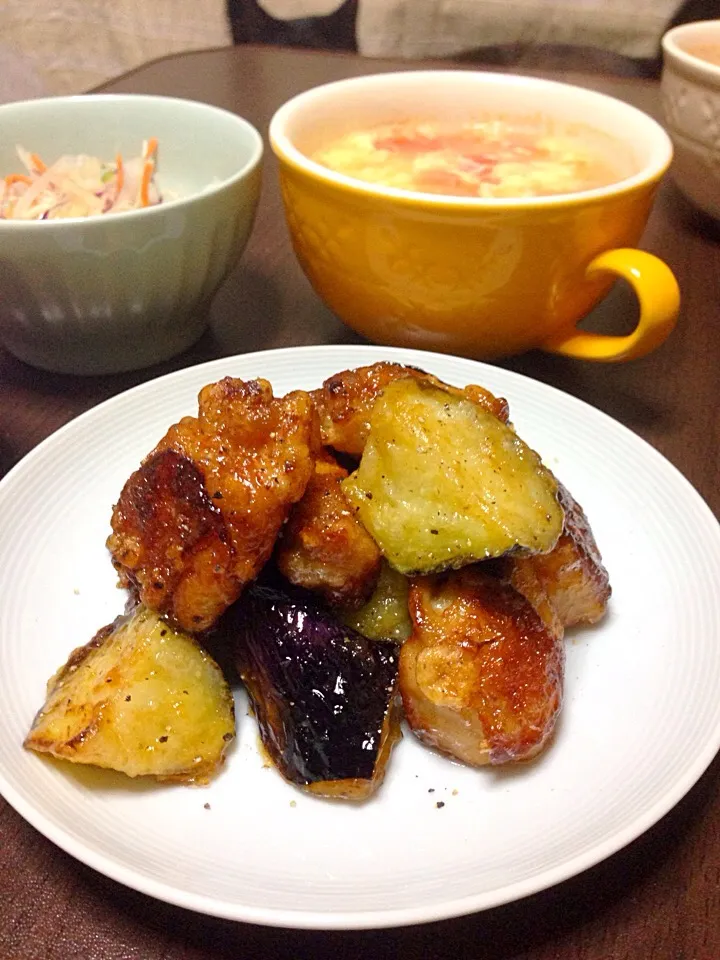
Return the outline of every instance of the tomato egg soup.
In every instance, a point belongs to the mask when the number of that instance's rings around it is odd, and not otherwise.
[[[589,190],[618,182],[634,173],[632,155],[628,146],[608,135],[581,124],[561,124],[545,120],[495,119],[463,123],[407,122],[387,124],[350,132],[322,146],[311,155],[312,159],[334,171],[367,182],[414,192],[478,198],[500,198],[548,196]]]

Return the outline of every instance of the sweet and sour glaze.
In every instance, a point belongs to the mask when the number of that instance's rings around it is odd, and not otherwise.
[[[275,558],[279,570],[291,584],[316,591],[331,605],[352,608],[360,606],[372,593],[380,573],[381,553],[373,539],[359,520],[344,495],[340,484],[349,474],[328,452],[319,455],[304,495],[292,510],[278,542]]]
[[[111,516],[112,532],[107,543],[122,584],[134,590],[148,607],[171,617],[179,626],[192,631],[206,630],[238,598],[244,586],[255,578],[267,561],[293,504],[300,500],[313,473],[319,442],[317,416],[311,397],[300,391],[275,399],[269,382],[226,378],[201,390],[198,417],[185,417],[170,430],[125,485]]]
[[[26,747],[77,762],[183,782],[208,779],[219,767],[234,733],[233,701],[222,672],[194,635],[217,625],[214,641],[227,640],[253,704],[265,748],[285,779],[317,795],[364,800],[379,787],[399,731],[398,692],[410,727],[422,742],[473,766],[531,759],[549,742],[563,698],[564,628],[601,618],[610,594],[609,580],[583,509],[507,424],[508,404],[480,387],[454,388],[415,368],[381,363],[335,374],[311,394],[300,390],[277,399],[266,381],[225,378],[200,391],[197,417],[185,417],[170,429],[125,484],[112,513],[112,531],[107,543],[121,583],[141,605],[74,654],[50,683],[47,700],[26,740]]]
[[[564,655],[563,630],[551,615],[546,622],[533,604],[503,577],[491,575],[477,565],[434,577],[419,578],[411,585],[409,602],[414,631],[402,647],[400,661],[400,687],[406,717],[415,735],[425,743],[473,766],[529,759],[540,751],[551,735],[562,702]]]
[[[357,456],[362,454],[370,427],[370,416],[375,402],[386,387],[394,381],[410,377],[441,388],[453,395],[471,400],[506,423],[510,414],[507,401],[496,397],[480,386],[469,385],[462,389],[450,386],[417,368],[389,362],[380,362],[375,364],[341,372],[325,380],[321,388],[311,393],[319,412],[323,443],[342,453]]]
[[[380,556],[376,546],[346,503],[338,485],[347,473],[323,445],[348,453],[360,453],[367,435],[369,411],[387,383],[409,377],[439,384],[435,377],[399,364],[381,363],[329,377],[319,392],[296,391],[276,399],[268,381],[226,378],[200,391],[198,417],[185,417],[172,427],[125,484],[111,517],[112,533],[106,541],[122,585],[131,589],[143,603],[190,631],[200,632],[212,626],[268,562],[286,520],[290,521],[278,552],[280,566],[292,582],[315,589],[332,602],[357,605],[367,598],[377,580]],[[455,394],[469,396],[506,419],[508,406],[478,386],[447,389]]]

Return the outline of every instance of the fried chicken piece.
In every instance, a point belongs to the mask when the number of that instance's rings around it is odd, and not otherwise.
[[[557,544],[549,553],[514,559],[511,562],[514,568],[512,579],[523,594],[522,579],[529,570],[539,580],[563,626],[568,627],[581,623],[595,623],[604,616],[611,593],[609,578],[587,518],[582,508],[563,485],[558,484],[558,499],[565,513],[563,530]]]
[[[396,380],[409,377],[426,381],[455,395],[471,400],[506,423],[510,414],[507,403],[503,398],[497,398],[480,386],[470,385],[462,389],[450,386],[417,368],[388,362],[379,362],[372,365],[341,372],[327,379],[321,388],[311,393],[319,411],[323,444],[343,453],[358,456],[362,454],[369,430],[369,419],[374,403],[387,385]]]
[[[170,614],[179,625],[188,630],[200,630],[211,625],[217,615],[238,597],[241,587],[232,570],[233,553],[226,522],[216,501],[211,499],[202,470],[189,458],[171,449],[152,453],[127,481],[113,510],[111,523],[113,531],[107,542],[121,585],[132,589],[147,606],[162,614]]]
[[[471,765],[497,764],[530,759],[545,746],[553,730],[562,702],[564,659],[562,631],[537,582],[534,586],[536,601],[548,620],[504,578],[484,572],[480,564],[437,577],[418,578],[411,587],[409,604],[413,625],[412,635],[402,647],[400,659],[400,689],[408,722],[415,735],[425,743]]]
[[[553,604],[543,583],[532,565],[518,562],[512,557],[500,559],[494,574],[509,584],[530,603],[552,635],[559,637],[564,637],[564,624],[556,608]]]
[[[378,547],[347,502],[340,485],[348,473],[329,453],[323,452],[316,461],[314,473],[301,500],[293,507],[278,544],[276,559],[279,570],[291,583],[320,593],[329,603],[351,609],[361,606],[373,591],[379,576],[381,557]]]
[[[319,441],[317,417],[310,395],[300,391],[275,399],[268,381],[226,378],[200,391],[198,417],[186,417],[173,426],[125,485],[111,515],[112,533],[106,542],[123,586],[131,587],[148,607],[173,619],[182,628],[192,631],[206,630],[239,595],[245,585],[256,577],[270,556],[278,534],[292,507],[302,496],[312,474]]]

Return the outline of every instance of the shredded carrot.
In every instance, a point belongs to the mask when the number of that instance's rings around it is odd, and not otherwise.
[[[32,185],[32,180],[30,176],[22,174],[10,174],[5,177],[5,182],[8,187],[15,183],[23,183],[27,185]]]
[[[152,160],[147,160],[144,165],[142,176],[140,191],[140,200],[142,208],[150,205],[149,188],[154,168],[154,164]]]
[[[117,191],[116,196],[120,194],[124,184],[124,169],[122,155],[118,153],[116,157],[116,181]]]
[[[24,172],[0,174],[0,219],[18,219],[38,219],[87,216],[114,211],[147,208],[163,201],[155,182],[159,142],[157,137],[152,136],[142,141],[140,155],[125,161],[120,151],[116,154],[114,163],[83,154],[62,157],[48,165],[38,154],[29,152],[19,145],[16,149]]]
[[[158,139],[155,137],[151,137],[147,142],[144,155],[144,159],[148,160],[149,159],[153,158],[157,151],[158,147]]]

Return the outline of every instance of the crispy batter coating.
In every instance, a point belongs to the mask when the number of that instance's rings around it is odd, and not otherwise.
[[[418,578],[411,587],[409,602],[414,631],[402,648],[400,660],[400,688],[407,719],[414,733],[426,743],[470,765],[495,764],[528,759],[540,752],[552,733],[562,700],[564,661],[562,630],[541,598],[541,587],[535,583],[536,599],[549,618],[546,623],[530,602],[507,581],[485,572],[477,565],[437,577]]]
[[[362,454],[369,431],[369,417],[375,402],[386,386],[395,380],[410,377],[428,382],[453,394],[473,401],[506,423],[510,414],[507,403],[503,398],[497,398],[480,386],[470,385],[462,389],[450,386],[419,369],[390,362],[379,362],[372,365],[341,372],[327,379],[321,388],[311,393],[319,411],[323,443],[341,452],[356,456]]]
[[[276,560],[281,573],[292,583],[320,593],[329,603],[347,608],[359,607],[370,596],[378,579],[381,561],[380,551],[347,502],[340,485],[348,473],[329,453],[325,452],[316,460],[314,473],[302,498],[293,508],[278,545]]]
[[[542,585],[559,619],[565,628],[581,623],[594,623],[601,619],[606,610],[611,593],[609,578],[587,518],[582,508],[563,485],[559,483],[558,498],[565,514],[563,530],[557,544],[549,553],[514,559],[513,583],[531,570]],[[524,592],[522,585],[517,588]]]
[[[531,565],[518,564],[514,557],[501,559],[495,574],[507,582],[530,603],[545,625],[553,635],[564,636],[564,626],[546,591],[544,586]]]
[[[161,613],[169,613],[181,626],[191,630],[202,629],[212,623],[218,610],[222,610],[237,598],[241,587],[232,573],[232,550],[227,526],[218,506],[211,498],[205,486],[203,473],[192,460],[173,450],[154,452],[127,481],[112,515],[112,532],[107,544],[122,585],[135,590],[146,605]]]
[[[300,391],[275,399],[268,381],[227,378],[203,388],[199,396],[199,417],[186,417],[173,426],[125,485],[112,513],[112,533],[107,542],[122,585],[133,587],[147,606],[172,618],[179,626],[192,631],[206,630],[239,595],[244,585],[256,577],[272,552],[279,531],[293,505],[302,497],[312,473],[319,442],[317,416],[310,396]]]

